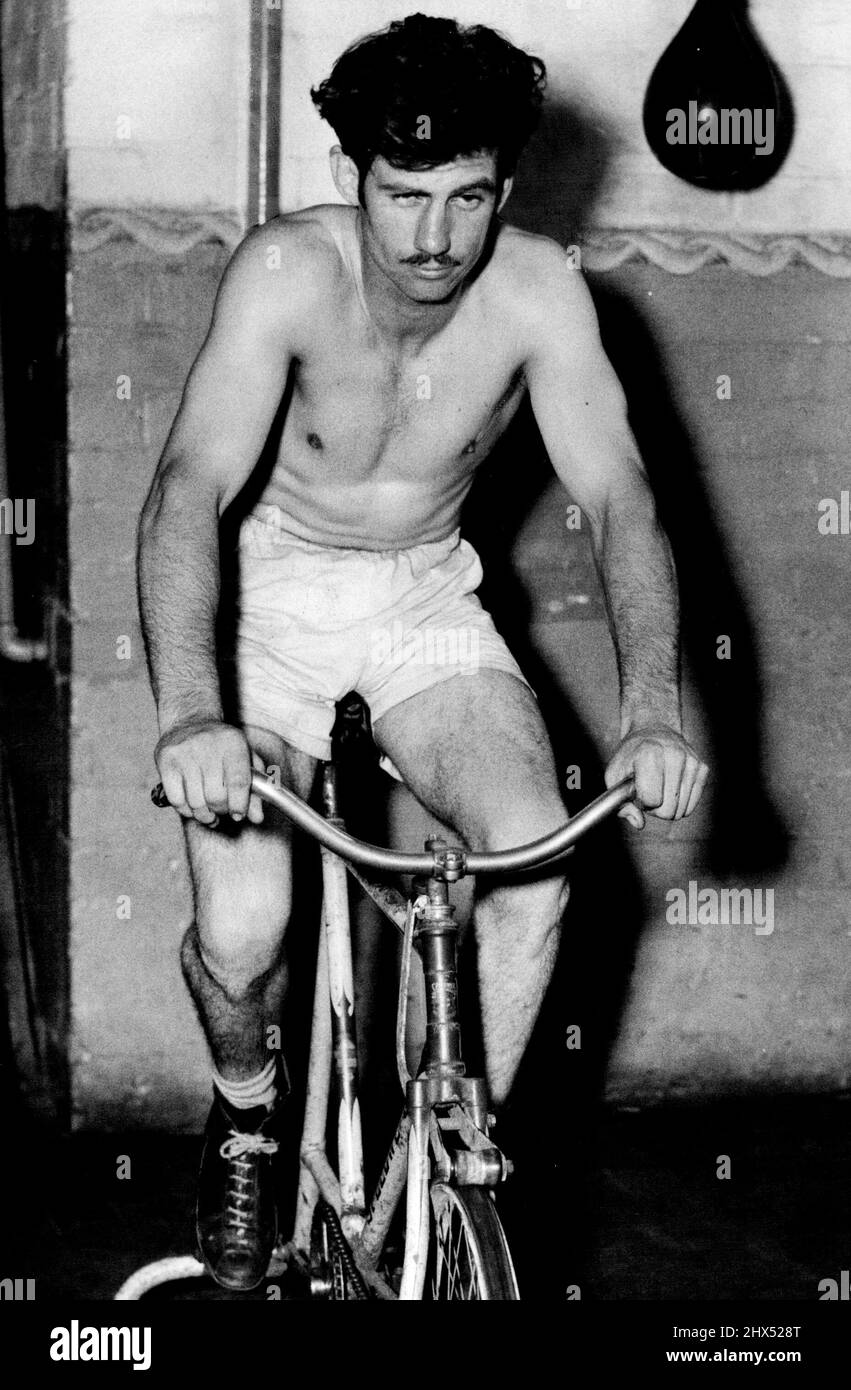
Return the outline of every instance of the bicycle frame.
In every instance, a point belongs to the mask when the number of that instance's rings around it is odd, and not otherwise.
[[[465,1078],[457,1013],[456,932],[445,882],[430,876],[419,937],[426,984],[426,1042],[419,1079],[407,1081],[406,1106],[367,1211],[365,1201],[347,873],[351,872],[397,928],[404,910],[402,897],[384,885],[373,884],[323,845],[321,850],[324,894],[317,966],[300,1175],[292,1246],[303,1260],[309,1252],[314,1207],[320,1194],[334,1209],[366,1281],[381,1295],[396,1297],[375,1269],[403,1189],[407,1187],[405,1252],[399,1300],[420,1299],[423,1289],[428,1228],[429,1141],[433,1136],[430,1118],[434,1104],[457,1105],[467,1118],[468,1128],[486,1138],[487,1104],[483,1080]],[[339,1178],[335,1175],[325,1152],[332,1070],[335,1076],[338,1096],[337,1135]],[[326,763],[323,776],[323,800],[327,822],[343,828],[336,811],[335,768]],[[399,989],[406,990],[404,974]]]

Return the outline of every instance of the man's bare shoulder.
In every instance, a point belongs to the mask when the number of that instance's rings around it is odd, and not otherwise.
[[[249,230],[230,261],[223,284],[230,283],[236,292],[273,314],[278,304],[287,304],[291,311],[315,301],[318,294],[327,292],[346,271],[341,249],[347,226],[353,212],[351,208],[330,204],[317,206],[279,215]]]
[[[506,223],[501,225],[492,260],[493,291],[511,313],[513,319],[538,334],[545,333],[569,322],[580,331],[588,321],[589,312],[593,314],[589,290],[581,271],[576,264],[576,248],[562,246],[551,237],[533,233]]]
[[[304,260],[330,258],[340,258],[341,239],[353,235],[356,210],[345,204],[320,204],[278,215],[252,230],[246,239],[254,238],[258,245],[267,244],[274,245],[277,239],[290,256]]]

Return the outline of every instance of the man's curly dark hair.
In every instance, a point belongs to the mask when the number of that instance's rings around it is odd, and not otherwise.
[[[523,147],[537,124],[547,77],[543,61],[522,51],[497,32],[482,25],[462,27],[455,20],[413,14],[355,42],[337,60],[328,78],[310,92],[315,106],[335,131],[342,149],[358,165],[361,199],[364,181],[374,158],[380,155],[396,168],[425,169],[449,162],[459,156],[486,150],[496,152],[498,180],[511,176]]]

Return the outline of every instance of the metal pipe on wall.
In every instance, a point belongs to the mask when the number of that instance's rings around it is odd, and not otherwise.
[[[253,0],[251,12],[249,102],[248,226],[267,221],[279,212],[281,83],[281,63],[283,0],[270,5],[267,0]]]

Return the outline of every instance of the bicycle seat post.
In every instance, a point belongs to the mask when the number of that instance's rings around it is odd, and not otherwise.
[[[325,817],[333,822],[339,821],[337,791],[336,767],[332,761],[326,761],[323,766],[322,787],[322,801]]]

